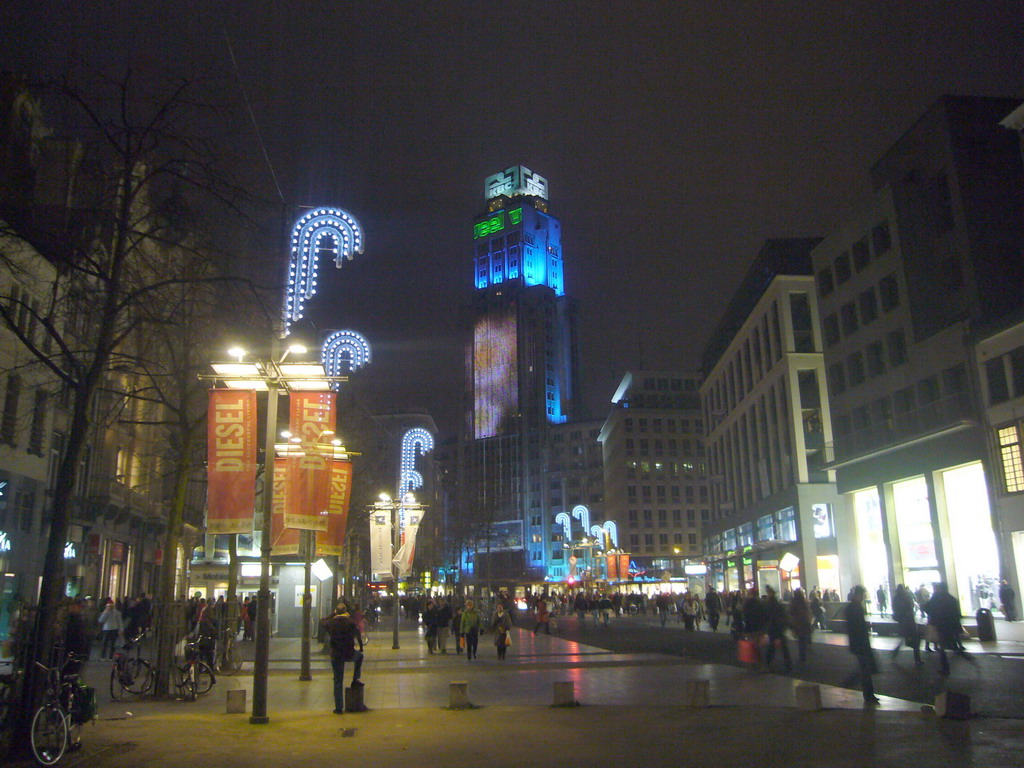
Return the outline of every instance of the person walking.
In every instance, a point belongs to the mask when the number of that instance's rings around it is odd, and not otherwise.
[[[924,663],[921,659],[920,650],[920,633],[916,620],[914,599],[909,589],[905,585],[899,584],[893,596],[892,615],[897,624],[901,638],[892,652],[893,658],[896,658],[901,645],[905,644],[913,650],[915,665],[920,666]]]
[[[680,604],[680,610],[685,626],[686,631],[694,631],[696,623],[698,611],[698,606],[692,593],[686,592]]]
[[[448,600],[442,598],[438,607],[437,624],[437,647],[441,654],[447,654],[447,642],[450,632],[450,627],[453,617],[453,613]]]
[[[465,605],[465,609],[462,613],[460,631],[465,637],[467,661],[471,661],[477,657],[478,640],[480,631],[482,627],[480,612],[479,614],[472,599],[467,599]]]
[[[112,598],[106,597],[104,608],[97,621],[102,631],[101,659],[109,658],[113,659],[118,636],[123,630],[123,619],[120,611]]]
[[[533,634],[537,635],[542,628],[546,633],[550,635],[550,614],[547,601],[545,597],[541,596],[537,600],[535,608],[536,620]]]
[[[773,588],[768,586],[766,590],[765,610],[766,618],[765,626],[768,642],[766,657],[766,666],[770,668],[775,656],[776,648],[781,649],[784,663],[784,670],[788,673],[792,671],[791,657],[785,632],[787,623],[786,611]]]
[[[331,615],[321,621],[321,625],[330,636],[330,651],[333,674],[334,714],[343,714],[345,710],[344,691],[344,669],[346,661],[354,661],[354,666],[351,687],[362,686],[360,679],[364,653],[355,648],[358,629],[351,617],[344,602],[339,602]]]
[[[721,597],[712,586],[705,598],[705,609],[709,625],[713,632],[717,632],[723,607]]]
[[[749,640],[753,643],[756,658],[753,665],[754,670],[761,668],[761,645],[764,639],[768,617],[764,602],[759,597],[756,589],[752,587],[748,590],[748,594],[742,609],[743,617],[742,624]]]
[[[864,601],[867,591],[862,585],[856,585],[850,595],[851,599],[844,608],[844,616],[846,623],[850,652],[857,657],[858,671],[853,677],[859,676],[865,705],[875,705],[880,703],[874,694],[873,675],[877,673],[877,667],[870,641],[869,626],[866,619]]]
[[[452,636],[455,644],[456,654],[461,655],[464,649],[465,639],[461,629],[461,623],[463,612],[462,606],[455,605],[452,613],[451,626]]]
[[[429,654],[434,655],[438,629],[438,609],[433,600],[428,600],[422,614],[422,618],[425,628],[424,638],[427,645]]]
[[[961,612],[958,600],[949,593],[947,585],[941,581],[934,585],[934,593],[925,605],[924,610],[928,617],[928,623],[934,634],[933,640],[939,653],[939,673],[946,676],[951,672],[947,651],[955,651],[963,655],[959,641],[959,635],[961,631]]]
[[[876,591],[876,602],[879,615],[884,617],[888,609],[888,595],[884,585],[880,585]]]
[[[801,663],[806,662],[812,633],[812,624],[813,620],[808,602],[801,587],[794,591],[788,610],[788,624],[798,643],[798,659]]]
[[[499,660],[505,660],[507,649],[511,643],[511,638],[510,633],[512,626],[511,618],[503,604],[499,602],[496,608],[495,614],[491,624],[491,629],[494,635],[494,642]]]
[[[610,596],[606,593],[601,595],[599,602],[599,609],[603,624],[606,628],[609,624],[609,620],[613,606]]]

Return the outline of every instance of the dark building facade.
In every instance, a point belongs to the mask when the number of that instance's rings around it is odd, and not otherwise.
[[[550,511],[543,505],[544,459],[549,427],[566,423],[579,417],[577,314],[575,304],[565,293],[560,221],[548,212],[547,181],[523,166],[514,166],[485,180],[486,209],[474,220],[473,283],[475,293],[466,317],[471,335],[466,344],[465,418],[461,438],[460,514],[470,523],[464,567],[470,580],[486,576],[489,582],[540,582],[549,574],[550,549],[530,550],[528,542],[551,537]],[[544,551],[543,560],[534,559],[535,551]]]

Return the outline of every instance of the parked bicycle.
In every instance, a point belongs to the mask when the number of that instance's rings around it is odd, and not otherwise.
[[[139,635],[125,643],[121,649],[115,651],[110,678],[110,692],[112,700],[119,700],[123,695],[125,691],[137,695],[147,693],[152,685],[153,678],[151,665],[145,660],[140,657],[142,641],[147,631],[143,630]],[[136,650],[134,658],[129,655],[133,646]]]
[[[201,695],[207,693],[217,681],[212,668],[203,658],[202,651],[199,643],[193,641],[185,644],[185,661],[182,669],[183,677],[188,677],[195,681],[196,695]]]
[[[82,726],[94,718],[96,713],[95,690],[81,683],[79,675],[64,672],[68,664],[81,661],[69,654],[64,665],[48,667],[36,661],[37,666],[46,674],[46,683],[42,703],[33,716],[30,739],[33,753],[39,764],[53,765],[68,751],[81,747],[80,734]]]
[[[217,655],[217,667],[220,672],[227,674],[232,674],[239,671],[242,665],[242,659],[235,642],[236,633],[229,628],[221,633],[221,638]]]

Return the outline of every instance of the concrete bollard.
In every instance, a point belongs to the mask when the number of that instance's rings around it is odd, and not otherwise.
[[[226,692],[226,714],[244,714],[246,711],[246,689],[233,689]]]
[[[700,679],[702,680],[692,680],[686,681],[685,688],[685,706],[692,707],[706,707],[710,706],[710,688],[708,680]]]
[[[971,711],[970,698],[968,695],[951,691],[946,691],[941,693],[936,697],[935,702],[934,709],[937,716],[949,719],[964,720],[971,718]]]
[[[574,681],[557,681],[553,683],[553,702],[552,706],[561,707],[568,707],[576,705],[574,686]]]
[[[799,710],[810,711],[818,711],[822,709],[822,703],[821,690],[819,685],[806,683],[797,684],[795,691],[796,695],[796,705]]]
[[[472,706],[468,698],[468,681],[458,681],[450,683],[450,702],[449,707],[452,709],[464,709]]]
[[[345,688],[344,694],[345,704],[345,711],[349,713],[366,711],[367,709],[364,703],[364,692],[365,686],[360,684]]]

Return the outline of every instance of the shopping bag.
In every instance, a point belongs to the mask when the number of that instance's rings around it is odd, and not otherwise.
[[[759,656],[757,648],[753,641],[746,639],[740,639],[737,643],[738,659],[741,663],[748,664],[757,664],[759,660]]]
[[[504,645],[509,648],[512,644],[510,632],[506,631],[504,638]]]
[[[465,649],[466,645],[465,640],[465,636],[460,634],[459,639],[459,647],[463,649]]]

